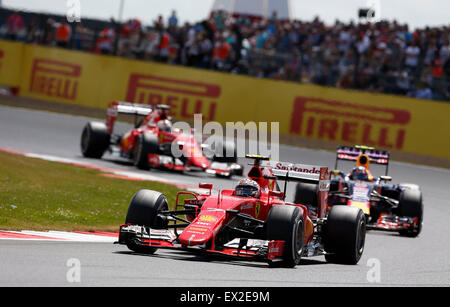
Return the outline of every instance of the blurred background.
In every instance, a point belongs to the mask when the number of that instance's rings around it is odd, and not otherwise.
[[[158,62],[279,80],[406,96],[417,98],[449,101],[450,67],[450,32],[448,15],[450,4],[448,0],[414,1],[379,1],[353,0],[342,2],[327,0],[312,2],[308,1],[238,0],[196,0],[194,6],[192,1],[172,0],[160,1],[128,0],[65,1],[61,0],[2,0],[0,6],[0,39],[64,48],[141,60]],[[67,22],[68,12],[80,14],[81,22]]]

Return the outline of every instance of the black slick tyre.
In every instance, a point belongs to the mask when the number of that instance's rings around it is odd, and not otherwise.
[[[410,237],[416,237],[420,234],[422,229],[423,215],[423,209],[422,194],[419,189],[405,188],[400,195],[399,204],[397,210],[398,215],[401,217],[412,217],[417,219],[417,225],[414,229],[408,230],[399,230],[400,235]]]
[[[99,122],[88,122],[83,129],[81,137],[80,147],[81,145],[81,151],[84,157],[95,158],[101,158],[110,145],[110,136],[107,130],[106,124]]]
[[[362,210],[358,208],[338,205],[331,208],[324,229],[324,242],[326,254],[325,257],[328,262],[344,264],[357,264],[363,253],[365,241],[366,229],[366,219]]]
[[[158,154],[158,143],[157,134],[144,133],[138,136],[134,149],[133,158],[133,164],[138,168],[142,170],[148,170],[150,167],[148,160],[148,154]]]
[[[299,182],[296,186],[295,192],[294,203],[299,204],[316,207],[318,206],[318,185],[316,184],[307,183]]]
[[[133,197],[129,205],[126,217],[125,223],[134,225],[143,226],[155,229],[167,229],[167,222],[158,217],[159,212],[166,210],[168,210],[168,203],[164,194],[150,190],[139,190]],[[127,245],[129,249],[136,252],[153,254],[158,248],[139,245],[134,242],[128,242]]]
[[[268,240],[280,240],[284,241],[284,247],[281,265],[285,267],[294,267],[300,263],[303,250],[304,236],[304,221],[302,213],[299,207],[286,205],[276,205],[271,208],[266,221],[266,232]]]

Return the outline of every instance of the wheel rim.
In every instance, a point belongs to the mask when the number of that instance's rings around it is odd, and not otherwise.
[[[142,148],[142,144],[139,138],[135,147],[135,155],[134,153],[135,161],[135,165],[138,165],[140,163],[141,157]]]
[[[364,251],[365,239],[365,231],[366,233],[365,224],[365,218],[362,218],[359,223],[357,240],[356,244],[357,252],[358,255],[362,255],[363,251]]]
[[[416,218],[418,218],[418,223],[416,229],[415,227],[415,231],[418,235],[421,231],[423,222],[423,204],[421,204],[421,206],[420,215]]]
[[[300,257],[301,257],[303,249],[303,224],[301,220],[299,220],[296,224],[296,230],[293,235],[293,239],[294,255],[296,259]]]

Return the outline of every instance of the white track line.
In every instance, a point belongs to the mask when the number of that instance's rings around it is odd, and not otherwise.
[[[3,231],[7,233],[23,235],[22,239],[20,238],[2,237],[0,233],[0,240],[24,240],[41,241],[52,240],[56,241],[83,242],[90,242],[113,243],[119,239],[116,237],[111,237],[103,235],[97,234],[82,234],[70,232],[54,231],[36,231],[24,230],[22,231]],[[38,238],[33,236],[38,236]]]
[[[168,180],[157,176],[129,171],[114,169],[106,167],[102,167],[97,165],[81,162],[77,160],[59,157],[50,155],[24,152],[21,154],[27,157],[40,159],[48,161],[74,165],[77,166],[90,168],[94,168],[102,172],[130,178],[130,180],[136,179],[156,182],[174,185],[180,188],[191,189],[196,187],[180,181]]]
[[[159,177],[148,174],[139,173],[108,168],[82,162],[77,160],[59,157],[50,155],[27,152],[14,151],[0,147],[0,151],[13,153],[31,158],[35,158],[48,161],[74,165],[79,167],[94,168],[102,172],[132,179],[152,181],[169,184],[192,191],[199,192],[205,190],[198,189],[198,187],[181,182],[175,182],[172,180],[166,180]],[[111,237],[102,235],[73,233],[73,232],[50,231],[46,232],[25,230],[21,231],[0,231],[0,240],[18,240],[41,241],[54,240],[76,242],[100,242],[111,243],[117,241],[118,237]],[[18,237],[10,236],[6,235],[9,234],[18,234]],[[1,232],[6,234],[2,236]]]

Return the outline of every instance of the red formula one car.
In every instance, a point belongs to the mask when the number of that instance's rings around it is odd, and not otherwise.
[[[417,237],[422,230],[423,210],[422,195],[419,186],[410,183],[394,184],[388,184],[392,179],[388,174],[389,152],[365,146],[350,147],[346,146],[340,146],[337,151],[336,164],[336,169],[339,161],[351,161],[356,163],[351,172],[346,174],[338,170],[333,171],[334,177],[331,181],[330,194],[328,201],[329,206],[342,205],[361,208],[366,215],[367,223],[367,229],[399,232],[402,236]],[[307,203],[316,202],[317,186],[299,183],[297,187],[297,195],[295,199]],[[377,164],[385,167],[385,176],[374,177],[370,169],[370,164]]]
[[[167,169],[181,171],[200,170],[220,176],[229,177],[233,175],[241,176],[244,168],[237,163],[237,155],[234,142],[221,140],[215,143],[216,148],[212,149],[209,145],[199,143],[192,131],[188,132],[173,128],[169,114],[170,107],[163,105],[154,106],[121,102],[112,102],[108,108],[106,123],[100,122],[88,122],[84,128],[81,137],[81,150],[84,157],[101,158],[106,151],[117,152],[121,156],[132,160],[135,166],[141,169],[148,169],[152,167],[159,167]],[[135,115],[135,128],[123,134],[114,134],[114,128],[115,122],[119,114]],[[174,154],[174,147],[177,154]],[[201,136],[201,141],[205,138]]]
[[[357,264],[364,250],[365,236],[365,219],[362,210],[354,207],[338,206],[327,212],[327,199],[331,174],[326,167],[312,166],[270,161],[266,157],[256,156],[247,156],[255,160],[247,178],[241,180],[235,189],[220,191],[216,194],[212,192],[213,184],[200,184],[199,188],[208,189],[209,193],[178,192],[174,206],[169,205],[163,193],[149,190],[141,190],[134,195],[130,203],[124,225],[120,226],[119,244],[124,244],[132,251],[152,254],[159,248],[176,249],[230,257],[236,259],[265,261],[269,263],[291,267],[299,264],[301,257],[325,255],[327,261],[351,264]],[[287,181],[296,181],[319,184],[319,203],[315,214],[302,204],[287,203],[285,199]],[[284,192],[280,191],[277,181],[281,177],[284,181]]]

